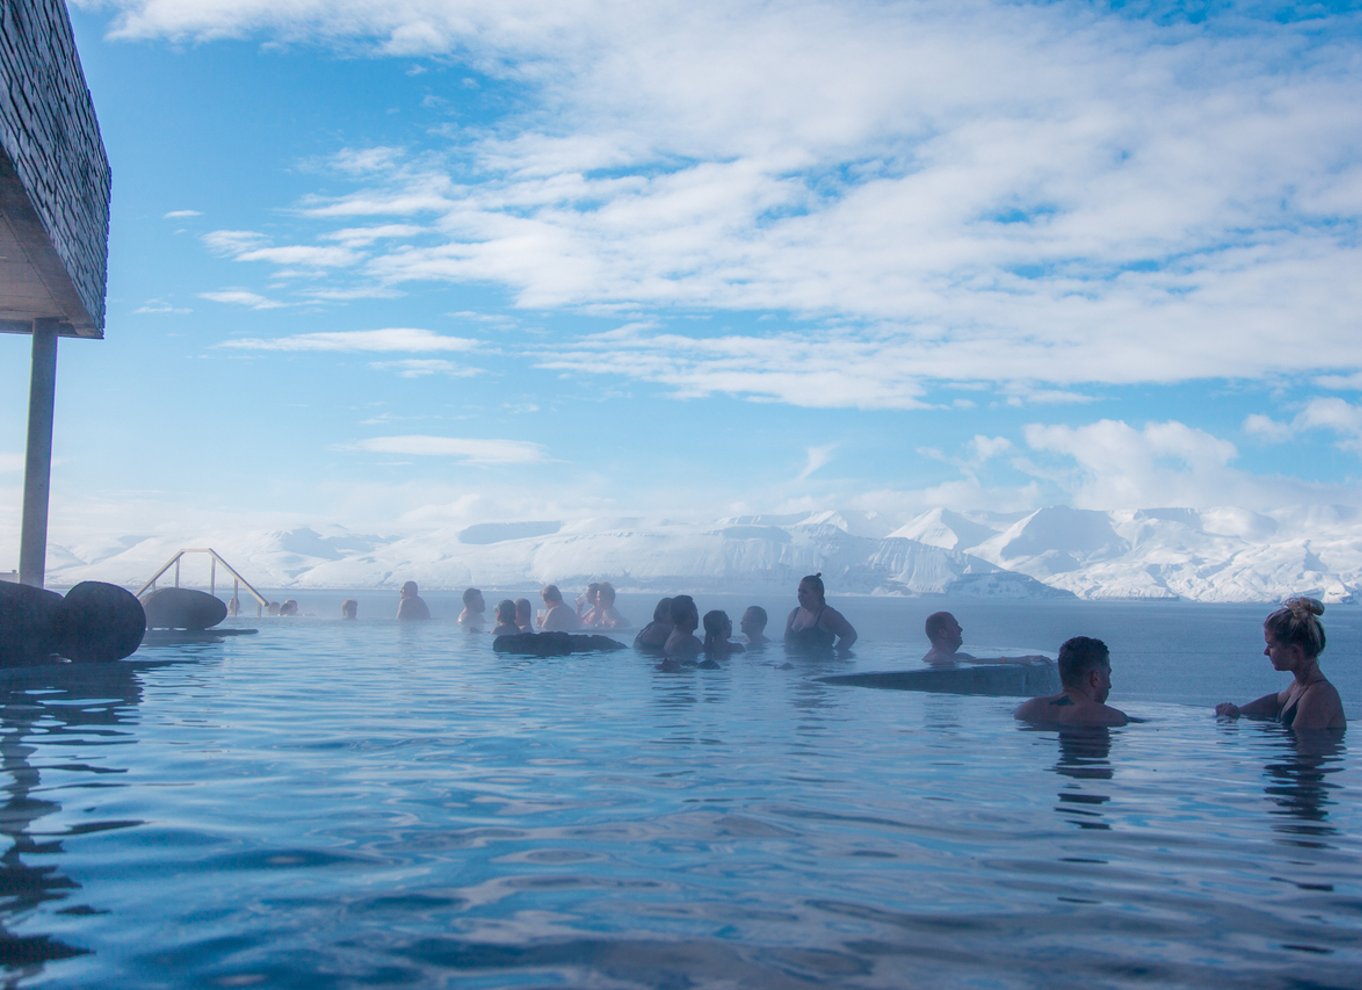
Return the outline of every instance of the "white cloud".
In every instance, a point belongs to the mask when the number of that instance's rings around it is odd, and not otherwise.
[[[1029,425],[1022,432],[1037,460],[1016,459],[1013,464],[1061,491],[1075,506],[1102,509],[1179,506],[1200,508],[1230,504],[1259,509],[1289,504],[1309,504],[1323,497],[1355,502],[1355,496],[1294,480],[1254,476],[1231,466],[1238,453],[1234,445],[1205,431],[1174,421],[1147,424],[1138,428],[1121,421],[1103,420],[1080,427]]]
[[[277,247],[260,247],[238,252],[233,260],[242,261],[262,261],[282,265],[292,265],[323,268],[348,266],[356,263],[360,256],[354,252],[342,247],[322,247],[299,245]]]
[[[167,212],[163,214],[163,219],[177,219],[197,217],[203,215],[200,211],[189,209],[181,209]]]
[[[1244,428],[1247,433],[1271,442],[1283,442],[1311,430],[1322,430],[1333,434],[1338,438],[1337,446],[1341,449],[1362,454],[1362,406],[1352,404],[1338,397],[1316,397],[1306,402],[1289,422],[1282,422],[1260,414],[1253,414],[1245,418]]]
[[[189,308],[175,306],[163,299],[150,299],[133,311],[137,314],[162,315],[183,315],[192,312]]]
[[[208,248],[216,253],[228,255],[235,255],[243,251],[255,249],[268,243],[268,239],[258,232],[237,230],[216,230],[203,235],[201,239]]]
[[[1354,405],[1336,397],[1311,399],[1294,421],[1299,427],[1329,430],[1340,438],[1338,446],[1346,450],[1362,453],[1362,406]]]
[[[224,341],[216,346],[228,349],[313,352],[467,352],[479,346],[476,340],[442,335],[423,328],[386,328],[366,331],[342,331],[307,333],[273,339],[249,338]]]
[[[425,233],[425,228],[409,224],[380,224],[363,227],[351,227],[323,234],[324,239],[339,241],[348,246],[355,247],[362,247],[381,240],[409,238]]]
[[[1291,433],[1290,426],[1261,414],[1251,414],[1244,419],[1243,430],[1248,434],[1269,442],[1277,443],[1287,440]]]
[[[477,464],[528,464],[546,460],[546,452],[542,445],[528,441],[468,439],[422,435],[406,435],[372,438],[352,443],[347,449],[377,454],[446,457]]]
[[[806,448],[806,464],[795,480],[796,484],[804,482],[812,475],[826,465],[831,459],[836,449],[835,443],[830,445],[813,446]]]
[[[814,408],[838,407],[924,409],[921,380],[925,364],[911,347],[892,348],[879,341],[831,330],[812,333],[787,333],[765,337],[747,336],[693,338],[675,334],[652,334],[644,326],[629,326],[532,353],[538,367],[589,374],[623,375],[668,386],[680,398],[727,394]]]
[[[392,287],[418,279],[501,284],[522,306],[791,313],[823,329],[802,363],[763,356],[792,345],[783,331],[750,339],[733,334],[721,346],[677,332],[619,342],[607,353],[590,340],[566,347],[545,366],[661,382],[683,397],[721,392],[801,405],[910,409],[925,404],[923,381],[1004,382],[1003,402],[1081,401],[1088,386],[1327,371],[1341,381],[1361,372],[1362,251],[1351,238],[1362,209],[1355,37],[1319,16],[1304,28],[1241,9],[1170,23],[1070,4],[793,2],[777,4],[570,2],[415,0],[386,4],[365,0],[112,0],[116,37],[192,40],[250,36],[394,55],[454,53],[494,81],[516,86],[527,110],[480,131],[458,131],[448,157],[390,147],[342,149],[331,163],[349,191],[302,199],[296,216],[318,229],[282,247],[255,231],[214,231],[204,242],[230,257],[284,266],[353,270],[354,277]],[[1305,324],[1315,329],[1316,347],[1282,348]]]
[[[977,435],[970,440],[971,459],[973,463],[979,465],[1010,452],[1013,448],[1012,442],[1004,437],[989,437]]]
[[[225,304],[246,306],[258,310],[274,309],[283,307],[287,304],[252,291],[241,289],[232,289],[199,293],[200,298]]]
[[[462,366],[446,360],[434,359],[410,359],[397,361],[375,362],[370,365],[376,370],[394,372],[401,377],[410,379],[434,376],[441,376],[455,378],[465,378],[477,376],[482,373],[480,369]]]

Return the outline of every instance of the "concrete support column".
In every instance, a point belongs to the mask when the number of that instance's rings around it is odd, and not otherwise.
[[[55,381],[58,337],[56,321],[42,319],[33,322],[32,360],[26,462],[19,564],[20,583],[40,588],[44,586],[55,400]]]

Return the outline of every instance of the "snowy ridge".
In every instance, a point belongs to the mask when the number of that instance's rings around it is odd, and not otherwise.
[[[572,588],[592,580],[609,580],[622,590],[702,592],[788,590],[803,574],[819,572],[837,594],[939,594],[1017,597],[1174,598],[1202,601],[1275,601],[1290,593],[1310,593],[1332,602],[1362,599],[1362,512],[1346,507],[1312,506],[1261,514],[1231,507],[1202,510],[1175,508],[1108,511],[1050,507],[1025,514],[966,513],[937,508],[900,521],[848,510],[826,509],[806,514],[735,517],[710,524],[629,518],[486,523],[398,536],[364,535],[333,526],[270,532],[186,534],[183,539],[132,536],[49,548],[48,583],[58,587],[89,579],[112,581],[136,588],[181,547],[213,547],[252,581],[271,588],[388,588],[411,578],[433,589],[532,587],[553,581]],[[196,580],[188,562],[185,583]]]

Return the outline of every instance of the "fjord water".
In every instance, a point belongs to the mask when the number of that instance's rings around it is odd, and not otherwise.
[[[392,595],[300,594],[304,617],[234,620],[261,632],[216,642],[148,647],[121,664],[0,671],[7,851],[0,863],[0,951],[8,984],[23,986],[502,987],[1355,986],[1362,961],[1362,779],[1347,740],[1298,738],[1270,724],[1216,722],[1207,706],[1283,686],[1261,655],[1261,606],[1200,606],[1177,603],[1019,603],[833,598],[863,634],[851,661],[788,658],[777,645],[714,669],[665,674],[633,651],[542,660],[508,657],[453,627],[457,595],[428,595],[436,621],[412,627],[391,621]],[[1113,648],[1114,702],[1147,721],[1109,732],[1065,734],[1017,726],[1013,700],[829,686],[820,674],[912,667],[922,652],[921,618],[944,606],[959,616],[970,644],[1054,649],[1069,634],[1099,635]],[[1323,660],[1357,726],[1362,612],[1336,605],[1324,617],[1331,642]],[[360,597],[358,622],[335,619],[342,597]],[[653,600],[625,595],[624,613],[642,620]],[[738,614],[745,601],[713,596],[698,604]],[[775,627],[792,603],[767,601]]]

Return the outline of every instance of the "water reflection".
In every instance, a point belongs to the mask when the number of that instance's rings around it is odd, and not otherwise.
[[[1059,747],[1059,759],[1053,768],[1054,772],[1077,782],[1061,786],[1056,809],[1070,823],[1082,829],[1110,830],[1111,826],[1104,819],[1103,808],[1111,799],[1100,782],[1112,780],[1114,773],[1110,762],[1111,734],[1107,727],[1066,727],[1056,731]]]
[[[0,786],[3,790],[0,829],[9,844],[0,859],[0,962],[12,977],[22,978],[41,971],[44,962],[82,954],[85,950],[41,933],[16,932],[40,905],[70,899],[80,886],[51,864],[33,865],[33,857],[52,857],[63,852],[62,838],[77,831],[57,824],[40,824],[63,809],[52,798],[68,774],[80,774],[79,786],[90,786],[85,775],[123,774],[124,770],[108,767],[102,755],[89,755],[88,748],[131,742],[131,737],[118,728],[129,721],[129,710],[141,701],[141,688],[133,666],[119,662],[100,664],[66,664],[0,670]],[[140,824],[136,822],[83,823],[78,832]],[[74,905],[61,909],[64,913],[89,912],[92,908]]]
[[[1337,829],[1329,820],[1330,807],[1337,803],[1341,786],[1330,778],[1344,767],[1345,746],[1342,732],[1321,731],[1295,733],[1286,731],[1281,733],[1275,756],[1266,762],[1263,773],[1268,781],[1264,789],[1274,806],[1268,811],[1274,818],[1272,827],[1285,844],[1305,848],[1328,848],[1331,844],[1328,839],[1337,834]]]

